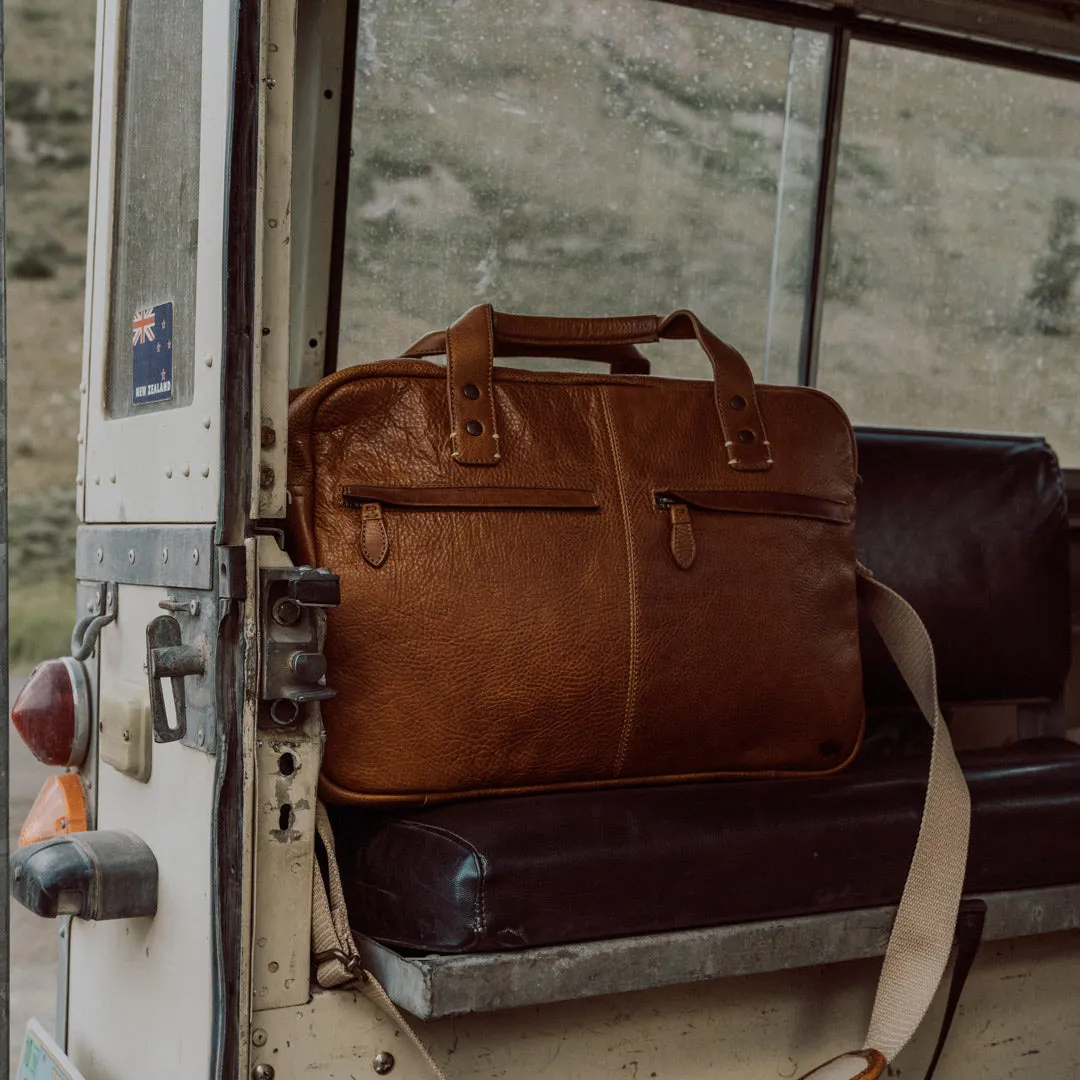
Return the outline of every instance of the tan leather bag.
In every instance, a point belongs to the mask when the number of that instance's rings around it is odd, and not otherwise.
[[[420,359],[400,359],[344,369],[300,393],[290,408],[290,527],[294,556],[340,574],[342,603],[329,617],[326,652],[336,699],[325,704],[324,797],[336,802],[418,802],[474,795],[742,775],[769,776],[822,773],[844,766],[860,744],[863,708],[857,627],[854,528],[855,442],[847,416],[833,400],[812,388],[757,386],[744,359],[684,310],[664,318],[551,319],[504,315],[482,305],[412,349],[414,355],[446,351],[446,367]],[[648,370],[634,345],[662,338],[695,338],[713,366],[714,381],[665,379],[633,374],[529,372],[493,366],[496,354],[580,355],[626,370]]]
[[[822,1080],[875,1080],[908,1041],[929,1006],[948,959],[968,851],[969,797],[938,702],[932,645],[914,610],[855,561],[853,529],[856,468],[853,432],[839,405],[813,389],[755,386],[745,361],[684,310],[661,319],[540,319],[498,314],[483,305],[412,348],[414,357],[446,352],[447,368],[411,358],[343,370],[298,395],[290,409],[290,525],[294,555],[341,576],[342,606],[330,615],[326,650],[338,698],[324,705],[323,795],[343,803],[411,802],[504,792],[671,781],[712,776],[805,774],[839,769],[857,750],[864,722],[856,613],[857,592],[934,733],[922,825],[887,950],[865,1043],[807,1075]],[[363,965],[351,932],[325,808],[319,806],[319,831],[327,852],[328,881],[314,875],[312,941],[320,985],[363,985],[415,1042],[435,1077],[439,1066]],[[696,338],[713,365],[714,383],[651,378],[635,344],[660,338]],[[495,355],[573,355],[611,363],[613,375],[534,373],[494,368]]]

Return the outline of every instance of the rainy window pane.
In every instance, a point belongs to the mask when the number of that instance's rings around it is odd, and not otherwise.
[[[501,310],[553,315],[606,315],[663,312],[686,305],[744,352],[760,376],[768,347],[770,381],[793,380],[801,326],[828,43],[822,35],[641,0],[582,5],[560,0],[371,0],[361,9],[339,367],[395,355],[425,331],[444,327],[474,303],[489,302]],[[657,372],[706,375],[708,364],[685,344],[664,347]]]
[[[1065,464],[1080,465],[1080,427],[1077,422],[1076,380],[1080,367],[1080,171],[1080,84],[866,44],[851,48],[821,342],[819,386],[839,398],[857,422],[1045,434]]]

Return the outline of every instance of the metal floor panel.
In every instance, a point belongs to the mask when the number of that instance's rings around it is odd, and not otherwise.
[[[361,935],[357,938],[365,967],[380,981],[395,1004],[422,1020],[493,1011],[878,956],[884,954],[896,907],[873,908],[662,934],[620,938],[494,954],[406,957]],[[984,895],[987,909],[983,941],[1006,939],[1080,928],[1080,884]]]

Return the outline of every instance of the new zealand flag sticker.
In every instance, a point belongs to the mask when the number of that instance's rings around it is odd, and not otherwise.
[[[133,372],[133,403],[137,405],[169,401],[173,395],[173,366],[172,303],[169,302],[135,312],[132,323]]]

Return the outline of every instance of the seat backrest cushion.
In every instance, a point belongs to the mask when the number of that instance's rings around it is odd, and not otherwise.
[[[857,548],[859,561],[912,604],[927,625],[937,655],[940,699],[950,703],[1051,700],[1060,693],[1070,665],[1070,596],[1067,505],[1063,476],[1053,452],[1043,438],[857,428],[860,484],[857,489]],[[899,705],[911,700],[878,636],[865,621],[861,628],[865,694],[869,707]]]

